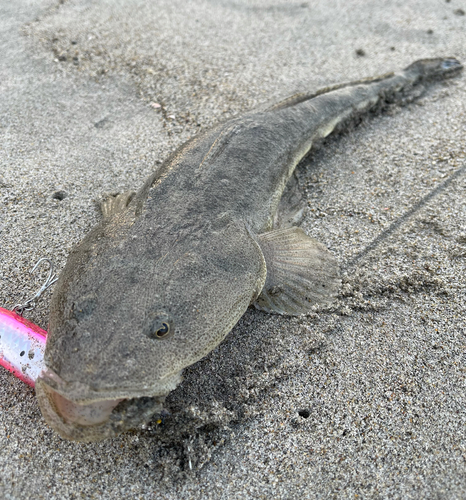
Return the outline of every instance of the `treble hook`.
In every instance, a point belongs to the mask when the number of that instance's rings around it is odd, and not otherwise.
[[[47,262],[50,267],[49,273],[46,280],[40,289],[36,293],[33,297],[29,299],[23,304],[19,304],[15,305],[12,311],[17,313],[22,316],[25,310],[26,311],[32,310],[36,306],[36,302],[47,289],[55,283],[58,279],[54,273],[53,264],[51,260],[47,258],[41,258],[35,265],[30,272],[32,274],[43,261]]]

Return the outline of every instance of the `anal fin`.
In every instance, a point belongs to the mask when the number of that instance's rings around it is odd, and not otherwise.
[[[126,192],[115,195],[110,196],[100,203],[100,207],[102,215],[105,218],[109,217],[115,214],[124,210],[129,204],[135,195],[135,191],[126,191]]]
[[[329,302],[334,298],[340,285],[339,268],[337,261],[324,245],[306,235],[302,229],[294,227],[285,229],[274,230],[258,236],[258,241],[266,261],[267,273],[266,281],[261,293],[254,304],[256,308],[270,312],[289,315],[299,315],[308,312],[313,305]]]

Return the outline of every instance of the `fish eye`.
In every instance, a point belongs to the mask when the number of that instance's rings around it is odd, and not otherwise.
[[[158,338],[162,338],[166,336],[170,333],[170,326],[168,323],[164,322],[163,322],[161,327],[155,331],[155,336]]]
[[[146,317],[145,324],[143,327],[143,333],[152,339],[165,339],[172,336],[174,332],[174,327],[172,318],[167,314],[163,312],[149,312]]]

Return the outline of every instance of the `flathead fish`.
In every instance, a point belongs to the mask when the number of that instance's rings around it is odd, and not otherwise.
[[[463,67],[455,58],[419,60],[400,72],[296,95],[265,109],[260,109],[219,125],[190,139],[158,167],[136,194],[124,193],[102,203],[103,219],[71,253],[53,293],[44,370],[35,384],[41,411],[47,422],[64,438],[81,441],[97,441],[141,425],[162,409],[164,397],[180,383],[183,369],[202,358],[220,343],[252,303],[264,311],[295,315],[306,313],[314,304],[331,300],[340,285],[337,261],[326,248],[293,225],[299,210],[292,204],[292,191],[287,185],[297,164],[309,151],[312,145],[371,111],[414,99],[429,82],[455,74]]]

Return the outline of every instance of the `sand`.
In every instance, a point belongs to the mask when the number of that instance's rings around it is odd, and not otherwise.
[[[60,439],[43,421],[33,391],[2,368],[0,372],[0,497],[7,499],[141,498],[162,499],[466,498],[466,333],[465,329],[466,207],[466,76],[433,86],[418,103],[373,118],[350,132],[331,139],[301,164],[297,175],[308,202],[302,228],[333,250],[343,268],[343,285],[337,303],[299,318],[278,317],[250,309],[216,351],[185,371],[185,381],[169,396],[164,421],[98,444],[76,444]],[[33,275],[28,272],[40,257],[50,257],[59,272],[72,248],[100,218],[95,203],[107,194],[139,187],[156,166],[178,145],[210,125],[291,93],[396,70],[422,57],[454,56],[466,62],[466,5],[458,0],[359,1],[319,0],[304,2],[263,0],[57,1],[0,1],[0,306],[11,308],[34,293],[46,275],[46,268]],[[46,329],[50,295],[49,291],[27,317]]]

